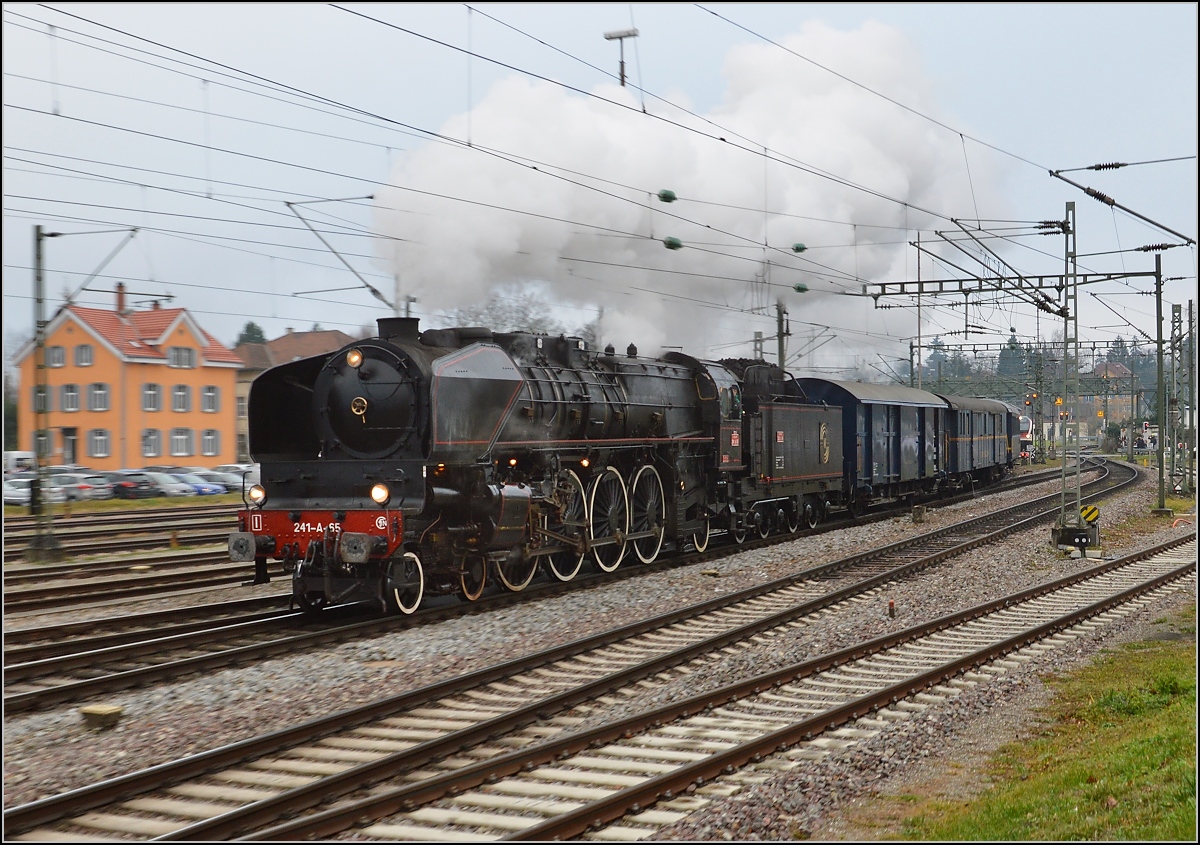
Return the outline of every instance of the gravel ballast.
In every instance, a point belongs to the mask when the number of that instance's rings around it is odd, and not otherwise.
[[[1058,489],[1053,481],[1037,490],[1015,491],[929,512],[923,525],[901,517],[733,555],[717,562],[671,570],[510,608],[283,657],[92,700],[125,708],[121,723],[110,731],[88,731],[75,704],[5,717],[4,756],[5,807],[14,806],[393,695],[771,579],[921,533]],[[1149,608],[939,706],[933,721],[907,723],[797,770],[708,805],[655,838],[684,840],[862,836],[835,824],[841,810],[922,765],[949,765],[947,755],[985,748],[995,737],[1011,738],[1030,719],[1029,706],[1045,695],[1038,676],[1086,659],[1113,638],[1128,635],[1158,612]],[[614,718],[808,658],[1071,573],[1094,563],[1074,560],[1049,547],[1049,525],[945,562],[914,577],[878,589],[867,602],[851,603],[761,647],[749,647],[697,664],[611,707],[595,703],[577,708],[586,723]],[[1145,520],[1153,530],[1104,548],[1106,556],[1195,533],[1195,525]],[[1137,487],[1100,505],[1106,514],[1149,513],[1157,496],[1146,476]],[[1194,581],[1172,601],[1195,602]],[[72,614],[72,620],[114,612],[92,608]],[[192,601],[218,601],[217,591]],[[888,602],[895,602],[896,618],[888,617]],[[138,609],[162,607],[162,599]],[[25,617],[22,627],[43,620]]]

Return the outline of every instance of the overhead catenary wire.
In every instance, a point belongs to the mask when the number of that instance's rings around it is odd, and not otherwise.
[[[847,225],[849,225],[848,223]],[[729,248],[728,246],[727,248]],[[856,273],[855,275],[857,275]],[[977,213],[978,215],[978,212]],[[857,242],[857,239],[856,240]]]

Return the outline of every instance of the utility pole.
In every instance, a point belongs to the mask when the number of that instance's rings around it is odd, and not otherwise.
[[[1194,299],[1188,301],[1187,353],[1188,371],[1187,386],[1187,422],[1185,428],[1191,443],[1185,442],[1187,449],[1187,462],[1185,474],[1184,489],[1185,496],[1193,495],[1196,489],[1194,473],[1195,469],[1196,422],[1196,396],[1195,373],[1196,362],[1195,327],[1193,308]]]
[[[1179,371],[1178,362],[1183,350],[1182,305],[1172,303],[1171,330],[1171,394],[1168,405],[1168,424],[1170,432],[1171,465],[1170,470],[1172,491],[1178,489],[1182,491],[1179,449],[1180,435]]]
[[[53,532],[53,516],[43,494],[47,477],[46,465],[51,449],[51,433],[49,429],[49,393],[45,355],[45,318],[42,240],[51,237],[58,237],[60,233],[44,233],[38,224],[35,228],[34,285],[35,317],[35,380],[34,403],[35,433],[34,438],[37,477],[31,486],[31,508],[35,515],[35,532],[26,552],[26,558],[32,562],[49,562],[61,560],[63,556],[61,544]]]
[[[1165,411],[1164,345],[1162,323],[1163,318],[1162,307],[1162,285],[1161,252],[1155,252],[1155,289],[1157,345],[1157,413],[1158,435],[1157,442],[1158,482],[1158,507],[1152,512],[1157,515],[1172,515],[1173,512],[1166,508],[1165,493],[1164,439],[1167,432]]]
[[[625,71],[624,48],[624,40],[627,38],[638,37],[638,29],[634,28],[632,29],[608,32],[603,35],[606,40],[618,40],[620,44],[620,85],[625,88],[625,82],[626,76]]]
[[[778,364],[781,369],[784,369],[786,357],[785,338],[790,335],[790,328],[785,327],[785,318],[788,313],[783,305],[782,299],[777,299],[776,307],[777,317],[777,342]]]
[[[1086,545],[1093,545],[1093,527],[1084,522],[1081,513],[1080,467],[1081,463],[1078,421],[1078,379],[1079,357],[1078,318],[1077,239],[1074,202],[1067,202],[1064,221],[1065,251],[1065,268],[1062,293],[1063,303],[1062,313],[1064,330],[1062,411],[1067,415],[1062,430],[1061,500],[1060,513],[1052,530],[1053,543],[1060,548],[1075,546],[1086,533]],[[1068,513],[1068,485],[1067,454],[1073,429],[1076,448],[1072,504],[1074,509]]]

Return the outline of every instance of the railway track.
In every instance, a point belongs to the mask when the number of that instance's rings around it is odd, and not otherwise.
[[[71,573],[75,577],[59,576],[49,586],[16,586],[27,581],[41,582],[45,580],[16,574],[12,583],[6,574],[3,606],[6,614],[48,611],[99,602],[161,596],[168,593],[244,583],[254,580],[254,564],[228,562],[228,552],[223,550],[187,552],[92,565]],[[282,577],[285,573],[277,563],[267,571],[273,577]]]
[[[586,702],[680,671],[747,637],[770,638],[798,621],[794,615],[713,635],[698,619],[673,623],[692,644],[672,646],[665,632],[569,654],[570,646],[450,682],[6,811],[5,828],[14,839],[56,840],[114,834],[127,838],[288,840],[329,836],[353,828],[358,840],[564,839],[640,839],[744,784],[867,737],[1061,644],[1166,590],[1195,574],[1195,539],[1187,538],[1103,564],[1075,575],[736,684],[620,720],[584,726],[564,711],[586,712]]]
[[[134,509],[118,512],[79,512],[67,517],[56,517],[54,531],[66,556],[98,555],[179,545],[198,546],[226,543],[229,531],[236,530],[236,515],[240,507],[228,505],[207,505],[191,507]],[[34,517],[29,516],[5,517],[5,537],[4,560],[9,563],[22,560],[35,531]],[[996,492],[1041,482],[1058,474],[1058,470],[1050,469],[1013,477],[986,492]],[[37,572],[61,571],[69,574],[87,565],[76,561],[66,564],[29,566],[29,578]],[[941,500],[946,505],[975,494],[969,493]]]
[[[229,505],[209,505],[196,507],[128,509],[123,511],[77,512],[68,517],[54,517],[53,533],[65,558],[74,558],[178,546],[198,546],[226,542],[228,533],[236,528],[237,507]],[[26,550],[35,534],[33,517],[5,517],[4,562],[24,561]],[[61,570],[68,572],[87,565],[85,561],[73,560],[63,564],[41,564],[28,566],[31,572]]]
[[[498,593],[471,604],[431,607],[411,617],[385,617],[360,620],[353,606],[334,608],[318,622],[306,622],[299,613],[231,620],[219,626],[189,626],[186,630],[160,637],[154,631],[149,638],[125,638],[119,643],[98,642],[93,650],[87,641],[56,646],[49,642],[23,660],[6,652],[4,675],[4,705],[7,712],[19,712],[193,673],[238,664],[278,654],[359,638],[518,601],[516,593]],[[858,592],[965,550],[998,532],[1015,530],[1014,526],[1046,516],[1045,507],[1055,496],[1047,496],[893,545],[807,570],[799,576],[765,584],[735,595],[739,601],[752,602],[775,593],[785,607],[829,591],[830,578],[852,579]],[[520,595],[525,598],[553,595],[587,584],[599,586],[612,583],[617,573],[596,573],[566,584],[550,580]],[[1117,464],[1120,482],[1107,474],[1090,486],[1106,489],[1136,480],[1136,470]],[[663,561],[619,574],[622,578],[679,563]],[[793,587],[797,580],[812,581],[815,587],[799,599]],[[719,552],[708,551],[703,560],[753,547],[749,545]],[[714,600],[718,604],[732,598]]]
[[[138,548],[153,548],[169,543],[199,544],[220,542],[219,548],[186,552],[164,552],[136,559],[75,561],[58,564],[21,564],[6,567],[4,585],[4,608],[7,613],[39,612],[101,601],[154,595],[156,590],[162,593],[237,583],[250,577],[252,571],[249,567],[229,564],[226,547],[227,532],[214,533],[207,527],[199,534],[172,535],[166,538],[158,534],[142,539]],[[1056,473],[1056,469],[1021,476],[1013,482],[1018,487],[1040,483]],[[100,528],[89,529],[103,532],[103,526],[129,526],[127,515],[116,521],[107,513],[95,516]],[[833,530],[852,521],[848,514],[839,514],[836,518],[817,528],[817,532]],[[186,509],[191,520],[197,511],[222,517],[227,510],[218,506]],[[106,545],[109,550],[128,551],[135,548],[119,538],[110,538]],[[858,518],[858,522],[888,517],[895,509],[882,509]],[[743,544],[746,549],[787,538],[778,536],[765,539],[754,538]],[[940,507],[971,498],[973,494],[968,493],[939,501]],[[277,562],[272,562],[269,574],[274,578],[284,575]],[[48,581],[48,585],[26,589],[22,585]],[[88,552],[99,552],[101,547],[89,544]],[[180,571],[180,576],[163,575],[170,570]],[[192,567],[207,567],[191,573],[183,571]],[[988,492],[1001,492],[1012,487],[1004,486]],[[154,509],[156,513],[174,509]]]

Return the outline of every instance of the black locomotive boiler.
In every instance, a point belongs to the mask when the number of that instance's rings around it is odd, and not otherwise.
[[[261,465],[261,483],[252,489],[229,543],[231,560],[254,561],[260,581],[273,557],[292,573],[294,598],[307,610],[350,601],[377,601],[386,610],[413,613],[425,596],[455,593],[475,601],[493,578],[512,592],[524,589],[541,568],[562,582],[574,579],[586,561],[606,572],[629,560],[652,562],[665,547],[706,549],[714,528],[741,543],[748,535],[815,527],[829,510],[961,485],[964,475],[949,470],[950,403],[929,393],[897,388],[871,405],[919,404],[930,421],[887,437],[881,427],[907,425],[908,412],[880,410],[877,434],[898,450],[920,449],[923,476],[915,483],[863,485],[862,398],[822,380],[796,380],[763,361],[705,361],[677,352],[647,359],[631,345],[624,353],[591,350],[580,338],[472,328],[419,330],[416,318],[384,318],[377,337],[355,342],[334,353],[298,360],[267,370],[252,383],[248,407],[251,453]],[[989,481],[1011,467],[1011,457],[990,449]]]

